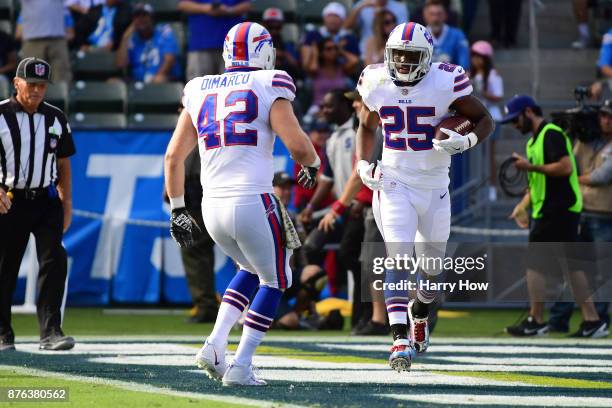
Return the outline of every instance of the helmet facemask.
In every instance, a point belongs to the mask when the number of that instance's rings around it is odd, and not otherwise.
[[[416,47],[411,45],[407,46],[386,47],[385,52],[385,63],[390,76],[395,81],[406,82],[410,83],[415,82],[423,78],[429,72],[431,57],[430,50],[424,47]]]

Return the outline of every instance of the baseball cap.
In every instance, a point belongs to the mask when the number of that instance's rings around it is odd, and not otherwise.
[[[280,21],[280,22],[284,21],[284,18],[282,10],[280,8],[272,7],[271,8],[267,8],[263,13],[262,20],[265,21]]]
[[[273,177],[273,183],[272,181],[273,186],[277,186],[286,185],[288,184],[293,185],[295,184],[295,180],[289,176],[289,174],[283,171],[279,171],[281,172],[276,172]]]
[[[511,122],[521,114],[526,108],[533,107],[538,107],[536,101],[531,97],[527,95],[516,95],[508,101],[505,107],[505,116],[501,119],[500,123],[507,123]]]
[[[133,16],[146,15],[152,15],[154,14],[154,10],[152,6],[148,3],[139,3],[134,6],[133,12]]]
[[[16,71],[16,77],[24,79],[28,83],[46,82],[50,82],[51,68],[49,64],[44,60],[33,57],[29,57],[21,60]]]
[[[600,108],[600,112],[606,113],[610,115],[612,115],[612,99],[607,99],[609,100],[605,100]]]
[[[322,15],[324,17],[330,14],[334,14],[341,18],[343,21],[346,17],[346,11],[345,7],[341,4],[337,2],[332,2],[323,8]]]

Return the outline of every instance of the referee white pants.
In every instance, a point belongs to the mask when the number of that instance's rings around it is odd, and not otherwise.
[[[224,253],[233,259],[241,269],[258,275],[260,284],[283,290],[289,288],[292,282],[292,277],[289,261],[293,251],[284,247],[282,243],[283,228],[281,215],[271,194],[266,194],[219,198],[204,198],[202,204],[203,219],[206,227],[213,240],[220,246]]]
[[[383,183],[384,187],[382,191],[375,191],[372,206],[376,223],[385,242],[388,257],[402,256],[405,254],[412,257],[413,249],[416,256],[435,257],[443,256],[450,233],[450,220],[451,216],[449,192],[447,188],[437,189],[415,189],[385,175]],[[431,275],[438,275],[442,270],[433,269],[424,271]]]

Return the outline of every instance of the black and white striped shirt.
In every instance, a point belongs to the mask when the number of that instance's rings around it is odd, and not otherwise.
[[[0,185],[9,189],[30,189],[46,187],[52,184],[57,184],[58,178],[57,159],[71,156],[75,153],[75,149],[69,124],[64,113],[58,108],[45,102],[40,103],[37,111],[30,115],[14,97],[0,101]]]

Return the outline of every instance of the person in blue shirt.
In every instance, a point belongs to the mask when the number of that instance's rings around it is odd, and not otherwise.
[[[133,15],[133,22],[124,34],[119,48],[116,55],[116,65],[123,70],[129,67],[129,75],[133,81],[160,83],[177,79],[181,76],[178,61],[179,50],[177,42],[170,26],[165,24],[154,25],[154,11],[151,5],[141,3],[135,7]]]
[[[612,28],[610,28],[603,38],[599,58],[597,62],[597,67],[599,75],[602,79],[593,83],[590,89],[592,99],[596,101],[612,98]]]
[[[434,45],[434,49],[433,62],[446,62],[461,66],[468,71],[470,67],[470,52],[468,40],[460,29],[446,25],[447,14],[443,4],[440,0],[428,0],[424,8],[423,13],[424,19],[428,29],[432,33]]]
[[[244,15],[251,10],[251,1],[247,0],[179,0],[177,8],[188,15],[188,24],[189,30],[187,63],[186,74],[187,80],[204,75],[218,74],[224,71],[224,63],[222,56],[223,42],[228,31],[235,25],[244,21]]]

